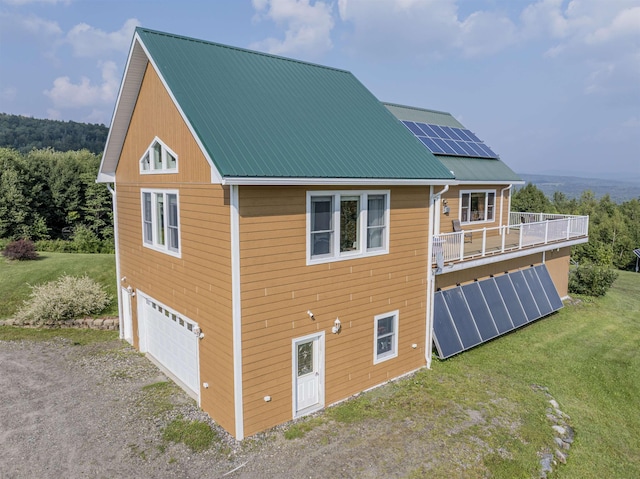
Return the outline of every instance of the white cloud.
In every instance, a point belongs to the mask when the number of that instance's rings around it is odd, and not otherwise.
[[[253,6],[258,12],[256,20],[269,19],[285,29],[284,40],[270,37],[262,41],[251,44],[250,47],[256,49],[279,55],[308,55],[314,57],[318,57],[332,48],[332,43],[330,35],[334,25],[332,14],[332,5],[322,1],[316,1],[312,4],[310,0],[252,0]]]
[[[367,0],[339,0],[339,11],[341,20],[354,28],[350,38],[354,55],[363,53],[378,57],[395,58],[436,59],[456,53],[469,57],[485,56],[505,49],[516,41],[516,27],[508,17],[500,13],[477,11],[463,19],[459,14],[456,0],[378,0],[374,2]]]
[[[5,87],[0,93],[0,98],[6,101],[10,101],[14,100],[17,96],[17,89],[14,87]]]
[[[91,80],[86,77],[82,77],[79,83],[73,83],[68,76],[59,77],[54,80],[53,87],[49,90],[45,90],[44,94],[50,98],[57,109],[64,109],[90,107],[97,105],[101,105],[112,104],[115,100],[119,88],[120,80],[117,75],[118,69],[113,61],[102,62],[98,65],[102,70],[102,84],[92,84]]]
[[[48,39],[62,35],[62,30],[57,22],[41,18],[34,15],[30,15],[26,16],[18,14],[13,14],[5,12],[0,12],[0,31],[5,35],[9,35],[24,32],[33,37],[43,37]]]
[[[117,31],[108,33],[84,23],[79,24],[73,27],[66,35],[64,42],[70,44],[75,55],[79,57],[99,57],[110,52],[124,52],[128,51],[135,28],[141,24],[136,18],[132,18],[125,21],[121,29]]]

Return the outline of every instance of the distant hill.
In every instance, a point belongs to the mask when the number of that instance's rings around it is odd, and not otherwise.
[[[86,149],[95,154],[101,154],[104,148],[109,129],[103,125],[43,119],[36,119],[29,117],[0,113],[0,147],[9,147],[25,153],[33,149],[41,149],[50,147],[58,151],[66,151]]]
[[[593,192],[596,198],[600,198],[606,194],[609,194],[611,200],[617,203],[621,203],[636,198],[640,198],[640,183],[636,182],[621,181],[610,179],[605,179],[585,178],[569,176],[541,175],[519,173],[519,176],[528,183],[532,183],[539,189],[549,198],[551,199],[556,191],[560,191],[569,198],[579,198],[584,191],[589,190]]]

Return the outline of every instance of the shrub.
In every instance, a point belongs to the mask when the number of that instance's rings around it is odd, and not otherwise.
[[[618,273],[613,269],[591,264],[585,264],[577,267],[571,271],[569,278],[569,292],[577,294],[582,294],[590,296],[604,296],[613,283],[618,278]]]
[[[57,280],[40,285],[32,286],[32,291],[30,297],[17,312],[16,319],[22,323],[28,322],[36,325],[48,322],[73,319],[101,312],[109,305],[111,298],[103,291],[102,286],[87,276],[79,277],[64,275]]]
[[[36,259],[38,255],[34,244],[31,240],[25,239],[22,239],[8,243],[2,251],[2,255],[12,260],[17,260],[21,261],[26,260],[32,260]]]

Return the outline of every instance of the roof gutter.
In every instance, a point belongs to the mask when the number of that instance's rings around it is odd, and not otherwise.
[[[457,181],[453,179],[401,179],[379,178],[344,178],[292,177],[224,177],[222,180],[222,185],[270,186],[279,185],[283,186],[338,185],[388,186],[421,186],[444,185],[458,185]]]

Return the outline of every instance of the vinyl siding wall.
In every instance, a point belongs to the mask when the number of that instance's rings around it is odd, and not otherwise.
[[[453,186],[445,193],[441,196],[441,200],[446,200],[450,210],[448,215],[443,212],[442,201],[439,208],[440,222],[440,233],[448,233],[453,232],[452,220],[460,219],[460,192],[470,190],[495,191],[496,195],[495,200],[495,208],[494,221],[490,222],[473,222],[461,225],[464,230],[470,230],[486,228],[492,228],[500,226],[500,215],[502,215],[502,225],[507,225],[509,218],[509,198],[510,190],[501,191],[509,184],[501,185],[471,185]],[[490,236],[499,234],[498,229],[487,233]],[[500,207],[501,203],[500,197],[501,193],[503,195],[502,206],[502,212]]]
[[[408,187],[392,188],[390,192],[390,254],[306,266],[306,189],[301,187],[270,188],[266,187],[239,187],[242,316],[243,390],[245,434],[249,435],[292,419],[292,339],[321,331],[325,331],[325,405],[329,405],[365,389],[379,384],[425,365],[424,351],[427,256],[428,189]],[[373,365],[374,316],[399,309],[398,357]],[[342,332],[333,335],[331,329],[337,317],[342,322]],[[314,312],[315,320],[309,318],[307,310]],[[267,395],[272,397],[270,403],[263,400]]]
[[[206,337],[199,342],[200,366],[200,383],[209,382],[210,388],[200,390],[202,408],[226,429],[233,432],[235,428],[233,382],[229,190],[219,185],[211,185],[211,169],[155,72],[148,66],[130,125],[116,173],[121,275],[127,277],[123,285],[141,291],[199,324]],[[141,188],[176,189],[179,195],[180,243],[181,255],[180,259],[142,246]],[[156,136],[178,155],[178,173],[140,175],[139,160]],[[138,323],[136,299],[134,295],[132,304],[134,340],[138,348]]]

